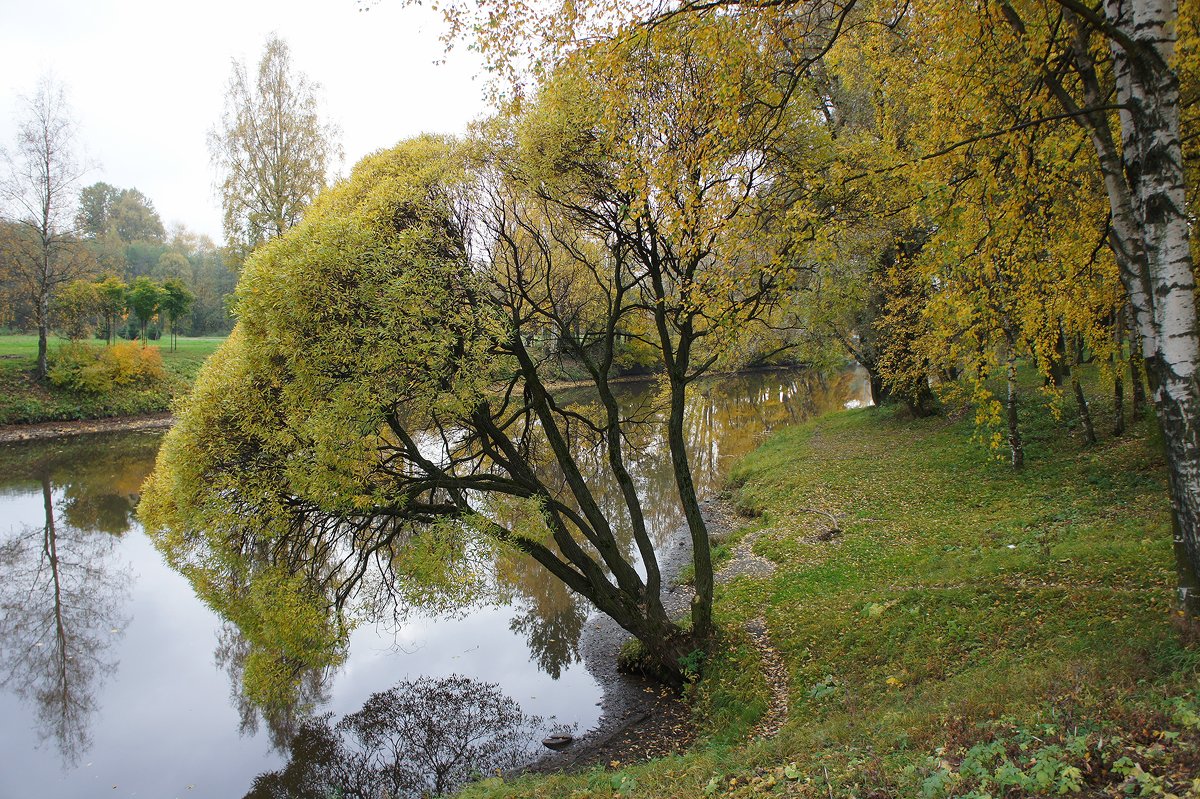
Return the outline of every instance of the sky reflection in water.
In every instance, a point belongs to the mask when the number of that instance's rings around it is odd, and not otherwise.
[[[224,797],[244,795],[257,775],[284,765],[282,736],[296,726],[295,718],[260,719],[231,689],[230,673],[237,674],[238,636],[195,598],[186,580],[166,567],[132,517],[141,483],[152,467],[159,435],[122,433],[0,448],[0,682],[0,748],[8,765],[0,771],[0,796],[69,796]],[[514,597],[513,605],[485,608],[460,619],[409,618],[401,628],[366,625],[352,634],[349,659],[337,672],[313,683],[315,710],[338,718],[358,711],[370,696],[406,679],[460,675],[496,684],[527,713],[585,729],[597,719],[600,689],[578,661],[578,637],[587,612],[530,561],[502,565],[503,581]],[[862,398],[862,381],[844,377],[826,382],[803,372],[717,378],[699,387],[688,413],[698,487],[711,492],[728,462],[755,447],[765,431]],[[638,479],[654,534],[662,537],[681,523],[658,437],[647,431],[630,433]],[[652,411],[652,385],[639,382],[622,387],[623,403]]]

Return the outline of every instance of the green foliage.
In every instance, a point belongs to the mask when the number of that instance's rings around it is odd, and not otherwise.
[[[169,278],[163,283],[160,301],[160,308],[170,322],[173,339],[177,329],[180,318],[187,314],[196,300],[196,296],[177,278]]]
[[[293,695],[298,674],[340,665],[345,655],[343,644],[345,632],[326,612],[323,598],[315,594],[302,577],[268,569],[255,574],[245,594],[236,603],[222,603],[222,607],[247,638],[255,643],[246,660],[243,681],[247,698],[262,707],[286,706]]]
[[[289,535],[297,526],[319,536],[323,518],[365,516],[396,501],[380,463],[384,413],[399,410],[418,427],[426,416],[462,414],[494,378],[496,363],[487,353],[501,328],[470,301],[470,281],[453,225],[450,197],[462,175],[452,143],[428,136],[364,159],[346,181],[323,193],[298,226],[256,250],[246,263],[237,292],[239,326],[204,368],[163,448],[138,513],[168,561],[191,579],[198,593],[241,628],[255,653],[248,680],[277,680],[285,691],[304,669],[319,663],[318,642],[331,662],[351,622],[336,613],[342,608],[318,573],[301,575],[303,582],[285,584],[296,603],[319,610],[290,622],[256,599],[260,575],[282,574],[221,533],[247,527],[277,552],[310,547],[308,539]],[[461,551],[462,542],[447,536],[421,540],[425,550],[398,564],[408,572],[396,574],[399,581],[443,580],[451,590],[471,583],[469,571],[445,568],[452,550]],[[261,686],[253,694],[267,699],[273,694]],[[283,623],[286,636],[269,629]]]
[[[94,328],[94,318],[100,309],[100,297],[97,285],[82,279],[65,284],[55,295],[53,312],[55,320],[55,329],[69,339],[76,341],[90,336]]]
[[[110,347],[96,348],[80,342],[72,342],[59,348],[51,357],[49,379],[52,385],[83,393],[98,394],[109,392],[118,387],[129,386],[148,387],[165,378],[162,358],[157,348],[144,348],[129,342],[116,344]]]
[[[139,241],[162,241],[165,233],[161,219],[148,198],[135,188],[120,189],[104,182],[98,182],[83,189],[80,194],[76,224],[84,235],[93,239],[101,239],[111,234],[124,243]]]
[[[1084,729],[1052,723],[1024,726],[1004,718],[980,731],[984,739],[953,753],[941,748],[927,760],[924,768],[911,767],[908,773],[921,780],[921,795],[926,799],[982,799],[1013,795],[1051,796],[1077,794],[1109,775],[1111,779],[1122,779],[1123,794],[1147,797],[1194,796],[1200,794],[1200,780],[1178,780],[1165,776],[1160,770],[1187,731],[1161,729],[1126,735],[1110,728]],[[1181,697],[1175,702],[1187,702]]]
[[[163,296],[162,287],[149,278],[144,276],[136,278],[126,291],[126,300],[129,308],[137,318],[141,327],[143,344],[145,340],[146,328],[151,319],[159,312]]]
[[[115,334],[117,324],[126,306],[126,293],[128,288],[124,281],[112,274],[95,284],[97,309],[104,320],[106,337],[110,344]]]

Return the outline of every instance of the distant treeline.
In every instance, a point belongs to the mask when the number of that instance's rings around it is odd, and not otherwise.
[[[132,286],[142,277],[161,285],[182,285],[194,298],[185,314],[176,320],[175,333],[187,336],[221,335],[230,332],[233,322],[226,302],[237,281],[236,265],[228,263],[225,252],[209,238],[176,224],[167,230],[150,200],[135,188],[122,189],[100,181],[81,190],[70,257],[81,261],[75,280],[89,283]],[[0,329],[28,331],[36,329],[36,294],[28,290],[27,282],[14,265],[18,250],[34,244],[27,226],[0,222]],[[98,317],[88,334],[134,338],[140,333],[140,321],[130,307],[122,307],[113,321]],[[52,328],[65,335],[79,337],[80,309],[68,307],[69,303],[56,302],[51,310]],[[149,324],[148,335],[154,339],[169,326],[164,314],[156,314]]]

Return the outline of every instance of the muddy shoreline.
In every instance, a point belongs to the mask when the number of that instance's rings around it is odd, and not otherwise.
[[[131,432],[168,429],[174,421],[172,414],[164,413],[104,418],[100,419],[51,421],[27,424],[0,426],[0,444],[25,441],[42,440],[95,433],[124,432]]]

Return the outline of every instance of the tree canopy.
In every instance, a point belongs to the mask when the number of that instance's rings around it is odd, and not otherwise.
[[[471,584],[488,581],[490,552],[521,551],[642,640],[659,675],[679,685],[684,655],[706,646],[712,633],[712,563],[684,435],[686,388],[722,359],[803,268],[803,258],[783,259],[745,243],[762,219],[760,186],[771,177],[760,156],[783,128],[773,107],[747,113],[736,127],[723,122],[769,71],[737,33],[715,25],[694,35],[713,38],[730,56],[641,35],[566,67],[533,103],[510,110],[466,143],[425,136],[363,160],[346,181],[321,194],[300,223],[250,256],[238,288],[239,328],[206,368],[165,447],[142,504],[145,523],[166,555],[248,638],[247,684],[324,665],[335,659],[355,602],[429,601],[427,582],[449,601],[471,598]],[[690,631],[669,618],[662,604],[659,557],[629,465],[624,416],[610,385],[631,346],[663,375],[665,411],[647,423],[661,425],[693,547],[697,589]],[[586,412],[559,404],[551,387],[567,361],[585,370],[598,402]],[[590,88],[621,75],[639,75],[626,100]],[[592,467],[607,470],[618,487],[617,497],[602,496],[587,472]],[[694,83],[679,93],[674,82],[681,67]],[[297,620],[283,625],[274,608],[284,608]],[[799,139],[809,129],[797,121],[788,129]],[[721,89],[708,99],[699,87]]]
[[[341,159],[338,128],[320,118],[318,100],[319,86],[293,68],[289,46],[275,35],[269,36],[255,74],[248,71],[245,65],[235,60],[227,89],[225,107],[219,126],[209,132],[208,141],[212,161],[219,175],[218,190],[224,215],[224,229],[229,247],[243,256],[262,242],[279,235],[295,224],[326,181],[328,173]]]

